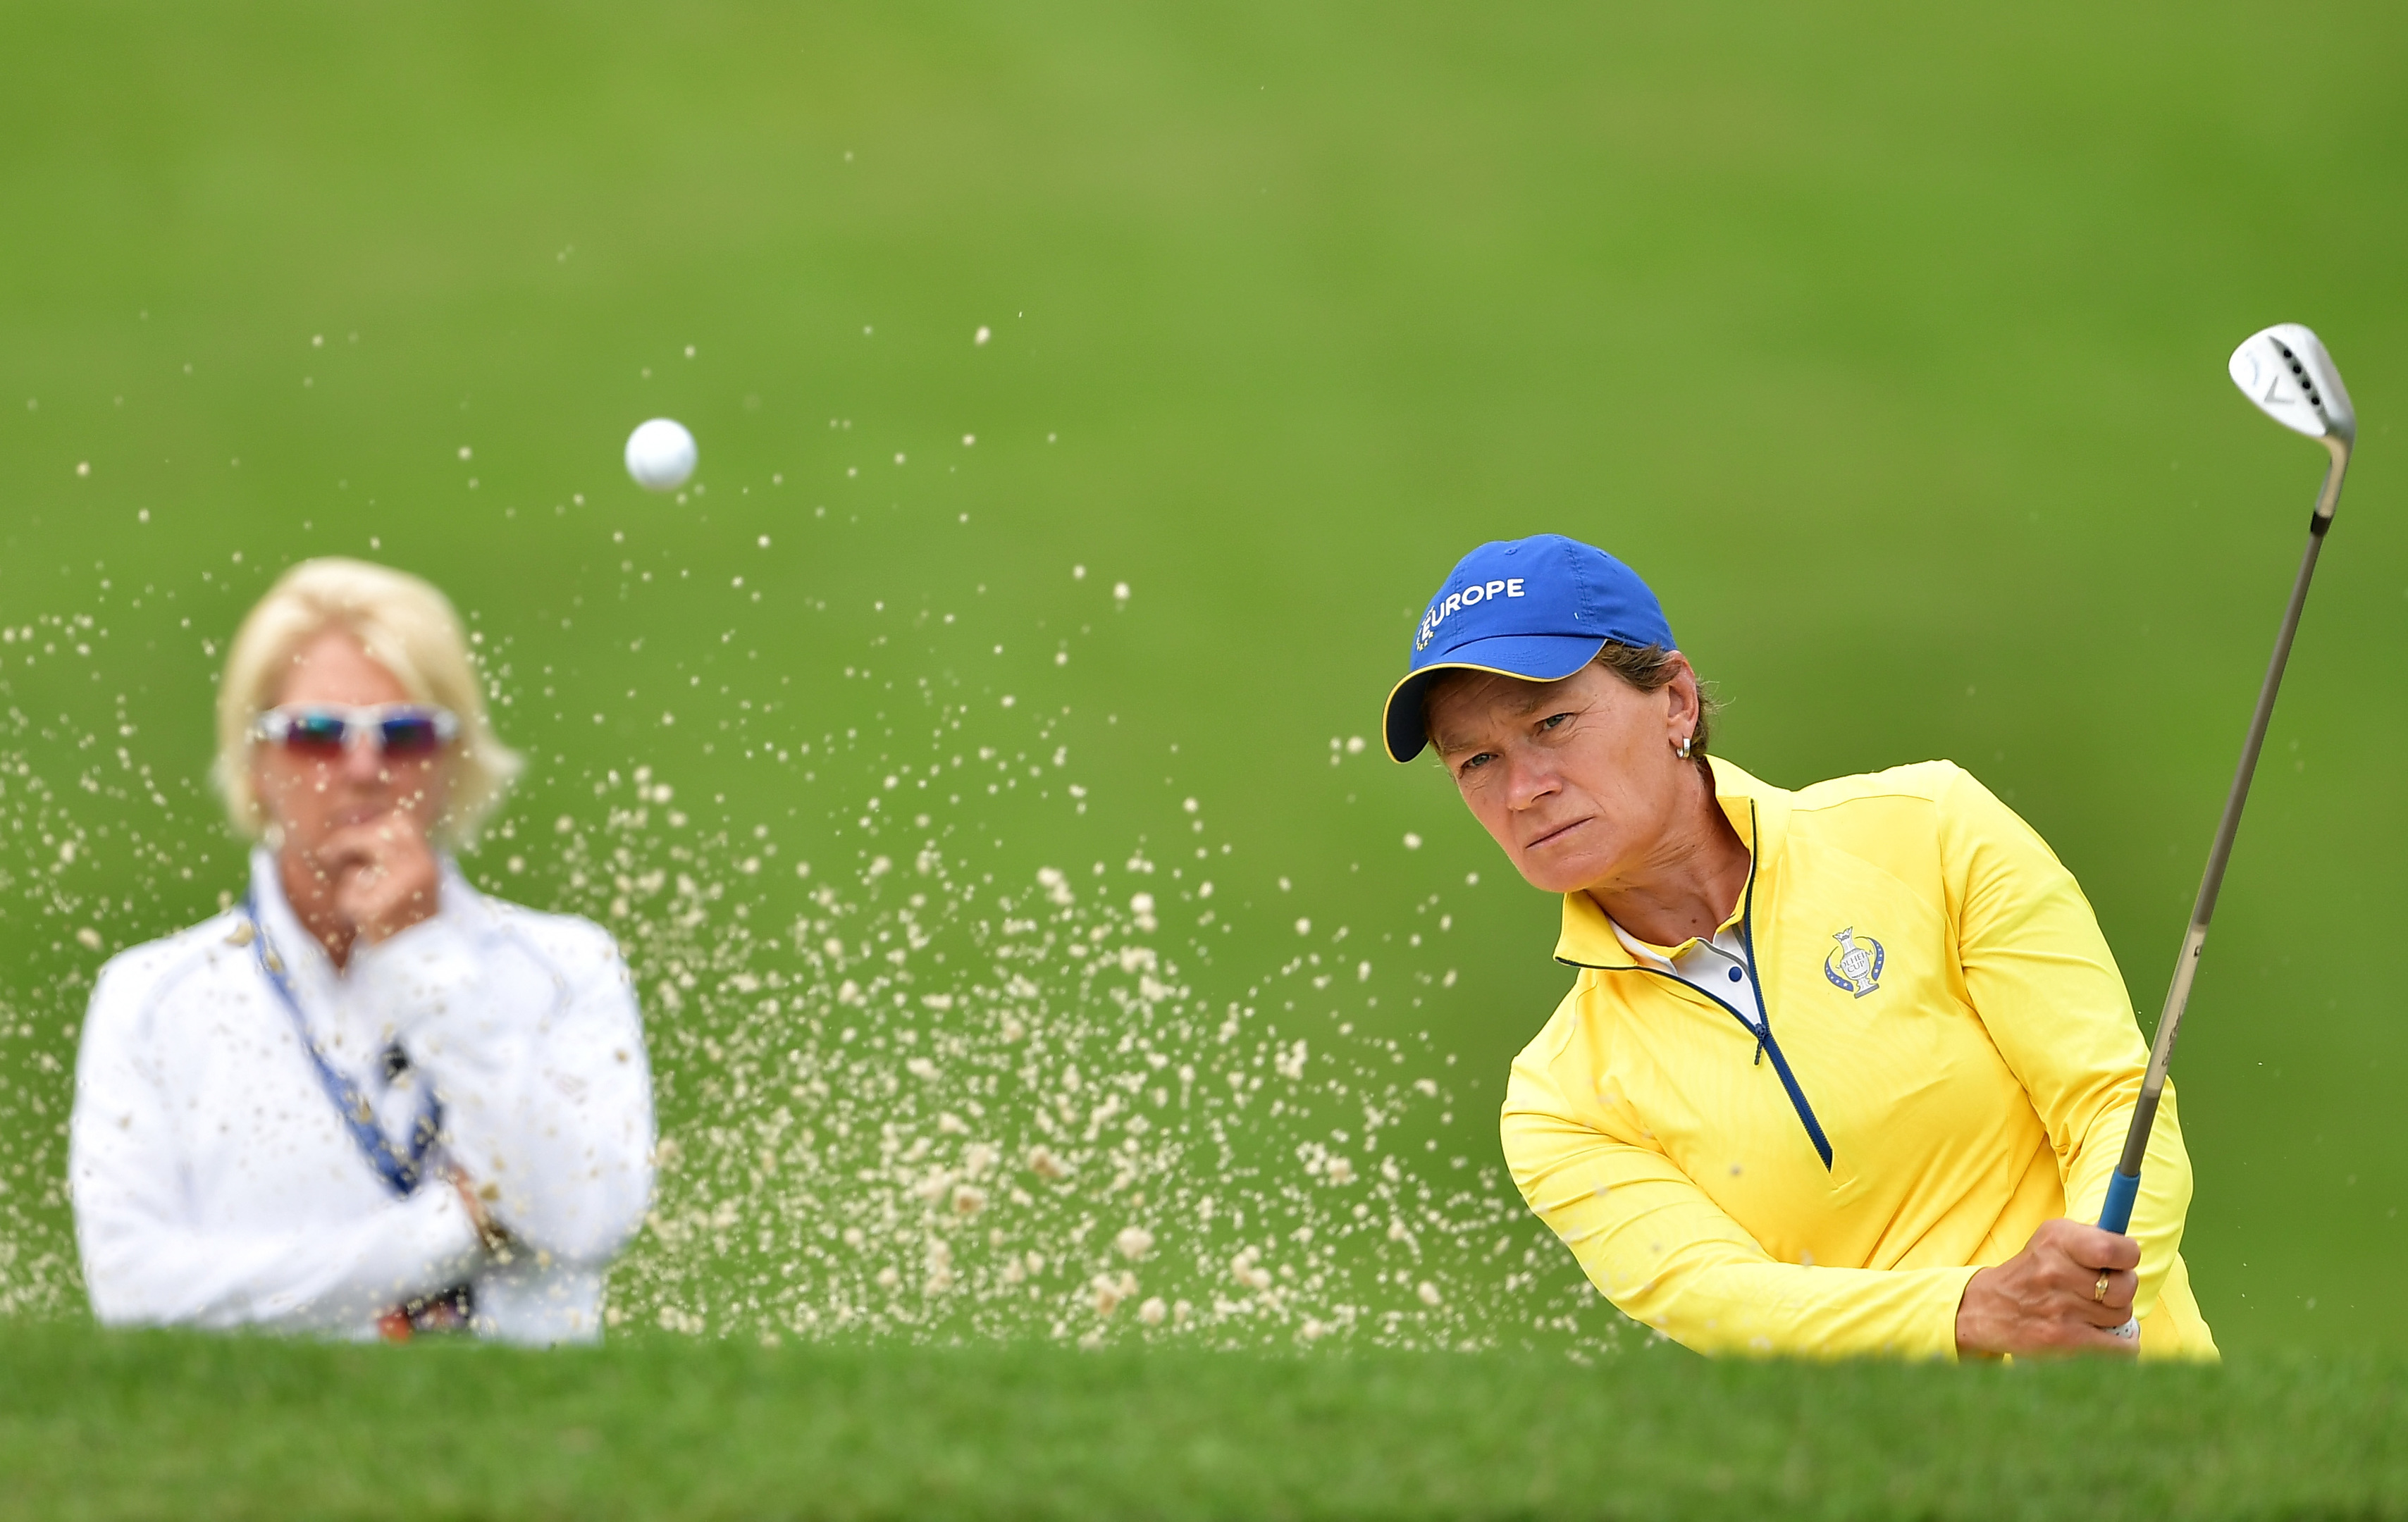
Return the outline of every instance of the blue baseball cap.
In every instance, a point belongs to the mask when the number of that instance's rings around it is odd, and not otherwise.
[[[1427,744],[1424,699],[1431,681],[1449,670],[1483,670],[1532,682],[1552,682],[1572,675],[1597,657],[1606,643],[1677,649],[1659,602],[1638,574],[1608,553],[1564,536],[1549,534],[1482,545],[1461,560],[1440,588],[1417,625],[1408,673],[1387,698],[1383,722],[1384,743],[1394,761],[1412,760]]]

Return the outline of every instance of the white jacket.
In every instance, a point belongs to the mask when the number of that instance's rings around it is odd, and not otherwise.
[[[246,1325],[367,1338],[396,1303],[468,1283],[481,1334],[545,1343],[598,1338],[604,1270],[640,1222],[651,1194],[654,1116],[641,1025],[629,976],[608,932],[583,919],[536,912],[481,896],[446,861],[438,913],[379,945],[358,945],[340,972],[284,901],[272,856],[252,855],[252,900],[313,1041],[369,1103],[387,1136],[406,1138],[430,1080],[441,1107],[441,1135],[419,1187],[398,1198],[372,1165],[300,1040],[294,1012],[261,966],[242,907],[111,959],[97,981],[81,1037],[69,1172],[86,1283],[97,1318],[108,1324]],[[499,1193],[488,1210],[516,1243],[507,1263],[486,1252],[454,1188],[434,1173],[445,1157]],[[397,1045],[409,1069],[389,1079],[385,1053]]]

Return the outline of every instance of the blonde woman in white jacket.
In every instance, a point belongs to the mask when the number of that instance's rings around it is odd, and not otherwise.
[[[84,1276],[103,1323],[265,1328],[363,1338],[459,1326],[509,1341],[550,1343],[598,1337],[606,1267],[640,1222],[652,1190],[652,1106],[641,1024],[628,974],[609,934],[586,920],[536,912],[478,894],[447,850],[472,833],[507,788],[520,762],[494,735],[459,621],[442,594],[420,579],[358,561],[322,558],[292,567],[250,614],[233,643],[219,695],[217,780],[236,826],[256,840],[246,893],[228,912],[113,958],[95,985],[79,1057],[70,1169]]]

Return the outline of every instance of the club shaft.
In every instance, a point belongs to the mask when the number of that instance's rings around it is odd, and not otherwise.
[[[2326,533],[2330,524],[2348,461],[2346,446],[2337,447],[2318,495],[2308,538],[2215,836],[2154,1040],[2150,1061],[2100,1225],[2121,1233],[2127,1226],[2173,1050],[2284,674]]]

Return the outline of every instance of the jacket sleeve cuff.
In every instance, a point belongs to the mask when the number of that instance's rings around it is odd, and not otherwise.
[[[391,1235],[372,1258],[402,1269],[391,1286],[397,1299],[447,1288],[467,1277],[482,1252],[483,1242],[455,1187],[437,1177],[424,1185],[389,1218]]]
[[[1942,1276],[1941,1282],[1949,1286],[1944,1296],[1936,1296],[1934,1307],[1937,1324],[1932,1329],[1936,1343],[1931,1356],[1952,1362],[1961,1361],[1956,1331],[1957,1314],[1971,1278],[1987,1265],[1971,1265],[1948,1271]]]

